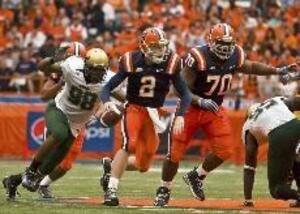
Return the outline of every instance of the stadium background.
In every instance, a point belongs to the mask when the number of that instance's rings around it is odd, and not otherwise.
[[[280,66],[294,62],[300,51],[300,0],[243,0],[239,1],[213,0],[91,0],[85,1],[81,0],[22,0],[1,0],[0,13],[0,158],[29,158],[37,142],[41,141],[42,135],[41,129],[42,123],[38,121],[45,106],[37,96],[45,78],[36,68],[38,62],[42,57],[51,56],[60,44],[78,40],[88,47],[100,47],[107,51],[111,59],[111,70],[117,71],[118,57],[127,51],[138,47],[137,36],[140,31],[151,25],[162,27],[170,39],[170,48],[179,52],[182,56],[192,46],[204,44],[207,31],[211,25],[221,21],[231,24],[237,33],[237,43],[243,46],[249,59],[268,63],[273,65]],[[236,130],[241,130],[244,114],[244,109],[252,103],[280,94],[290,96],[298,93],[298,83],[294,82],[286,86],[279,84],[277,77],[258,77],[246,75],[236,75],[232,85],[232,90],[227,96],[224,105],[230,109],[230,118]],[[97,128],[95,123],[88,131],[87,136],[91,136],[90,142],[85,144],[84,152],[80,158],[99,158],[99,154],[104,155],[112,155],[114,150],[118,147],[120,141],[119,128],[114,129],[114,134]],[[239,131],[235,131],[235,155],[231,160],[238,164],[242,163],[243,155]],[[209,148],[209,141],[199,133],[195,140],[194,146],[201,144],[201,156],[205,154]],[[172,111],[175,103],[170,93],[166,106]],[[166,145],[162,144],[159,150],[160,154],[165,153]],[[260,159],[265,160],[265,146],[261,151]],[[193,148],[190,154],[198,154],[199,150]]]

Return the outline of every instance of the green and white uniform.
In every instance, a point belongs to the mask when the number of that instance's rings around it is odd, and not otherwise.
[[[242,135],[242,139],[245,144],[245,135],[248,130],[257,140],[260,143],[268,139],[268,134],[274,129],[296,118],[294,114],[288,108],[284,101],[287,98],[283,97],[275,97],[267,100],[262,103],[253,110],[249,115],[243,127]]]
[[[94,113],[95,104],[98,100],[98,96],[101,90],[107,82],[114,74],[113,72],[109,71],[107,73],[104,80],[100,83],[94,84],[87,84],[85,80],[84,75],[82,71],[84,67],[84,59],[80,57],[75,56],[71,56],[64,61],[60,64],[64,80],[65,80],[65,85],[62,91],[56,96],[55,101],[56,107],[62,111],[67,117],[70,127],[72,134],[76,137]]]
[[[246,135],[248,131],[255,137],[258,142],[265,139],[269,141],[268,158],[268,173],[269,189],[271,194],[274,198],[286,200],[291,199],[299,199],[300,197],[296,190],[291,189],[287,183],[287,179],[295,159],[295,150],[300,138],[300,122],[289,108],[285,102],[285,97],[274,97],[263,102],[250,113],[244,125],[242,133],[244,143],[246,143]]]

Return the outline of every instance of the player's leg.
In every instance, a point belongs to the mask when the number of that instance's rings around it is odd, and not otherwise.
[[[191,107],[185,116],[185,124],[184,131],[178,135],[174,135],[172,132],[172,120],[168,135],[168,153],[163,163],[162,170],[161,180],[161,184],[156,191],[156,196],[154,202],[154,206],[163,206],[167,205],[169,200],[172,186],[172,182],[177,172],[179,165],[179,163],[186,151],[189,142],[191,138],[199,126],[198,125],[199,118],[200,116],[197,110]]]
[[[271,194],[273,198],[285,200],[292,199],[297,200],[295,206],[300,206],[300,195],[297,191],[292,189],[287,183],[287,179],[291,168],[293,164],[295,156],[295,150],[297,142],[300,138],[299,130],[300,128],[300,122],[296,120],[293,120],[279,127],[272,131],[269,135],[268,165],[268,173],[269,189]]]
[[[55,168],[50,174],[44,177],[40,184],[39,190],[39,194],[40,194],[42,198],[47,198],[45,199],[53,198],[53,196],[49,188],[49,185],[53,182],[64,176],[72,167],[72,166],[79,154],[80,154],[84,139],[84,136],[82,132],[76,139],[70,150],[62,162],[57,166]]]
[[[300,157],[297,157],[296,156],[294,163],[292,171],[293,173],[293,177],[295,181],[299,194],[300,192]],[[297,155],[299,156],[299,154]]]
[[[46,120],[46,124],[48,128],[49,134],[46,140],[46,143],[51,143],[56,145],[48,152],[43,154],[42,161],[37,164],[34,160],[24,174],[22,182],[23,187],[24,187],[30,191],[36,191],[38,187],[40,182],[45,175],[49,174],[64,157],[67,153],[74,140],[74,138],[71,132],[69,127],[67,118],[60,110],[56,108],[55,103],[50,102],[48,105],[45,116]]]
[[[111,176],[109,180],[108,187],[107,191],[105,192],[104,199],[104,204],[110,206],[118,206],[119,202],[116,192],[117,193],[119,182],[119,180],[122,176],[127,166],[128,158],[130,153],[134,153],[136,144],[139,139],[139,135],[143,122],[144,113],[140,108],[133,105],[129,105],[125,110],[121,123],[122,140],[123,140],[121,149],[118,150],[113,159],[111,167]]]
[[[204,180],[209,173],[218,167],[226,160],[231,156],[232,152],[232,138],[231,131],[230,122],[226,114],[223,109],[220,109],[217,115],[208,111],[203,118],[203,129],[205,133],[207,133],[211,140],[212,149],[212,153],[209,153],[205,158],[202,164],[190,171],[184,177],[185,182],[189,185],[191,191],[195,198],[199,200],[204,200],[205,198],[203,188]]]

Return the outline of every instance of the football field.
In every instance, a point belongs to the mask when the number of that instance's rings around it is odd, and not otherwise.
[[[155,162],[149,172],[143,174],[135,172],[126,172],[120,184],[119,195],[121,207],[107,207],[102,205],[102,199],[103,193],[99,183],[99,179],[101,172],[101,166],[95,162],[91,163],[77,163],[67,175],[52,185],[52,189],[57,199],[50,201],[46,201],[40,200],[38,193],[31,193],[20,187],[19,191],[21,195],[16,202],[7,202],[5,196],[5,191],[1,184],[0,207],[0,213],[7,214],[24,213],[37,213],[42,214],[52,213],[75,214],[80,213],[87,214],[102,213],[170,213],[174,214],[185,213],[271,213],[300,212],[300,209],[290,209],[287,202],[272,200],[268,192],[266,174],[266,165],[260,165],[257,170],[254,191],[254,197],[257,202],[256,209],[249,210],[241,208],[241,202],[243,197],[242,176],[242,166],[226,165],[222,166],[208,177],[205,184],[205,189],[207,200],[203,202],[194,200],[187,186],[183,181],[182,176],[197,163],[186,161],[181,164],[180,171],[176,177],[172,192],[170,206],[166,208],[154,208],[152,204],[156,189],[160,182],[160,172],[161,162]],[[0,161],[0,171],[1,179],[6,175],[20,172],[27,164],[23,161]]]

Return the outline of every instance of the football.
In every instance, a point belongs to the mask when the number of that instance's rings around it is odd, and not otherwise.
[[[100,114],[98,120],[99,118],[100,123],[103,127],[108,128],[113,126],[117,124],[121,119],[124,112],[125,107],[121,104],[116,104],[116,106],[119,110],[121,113],[122,114],[118,114],[112,110],[105,110],[102,112]]]

